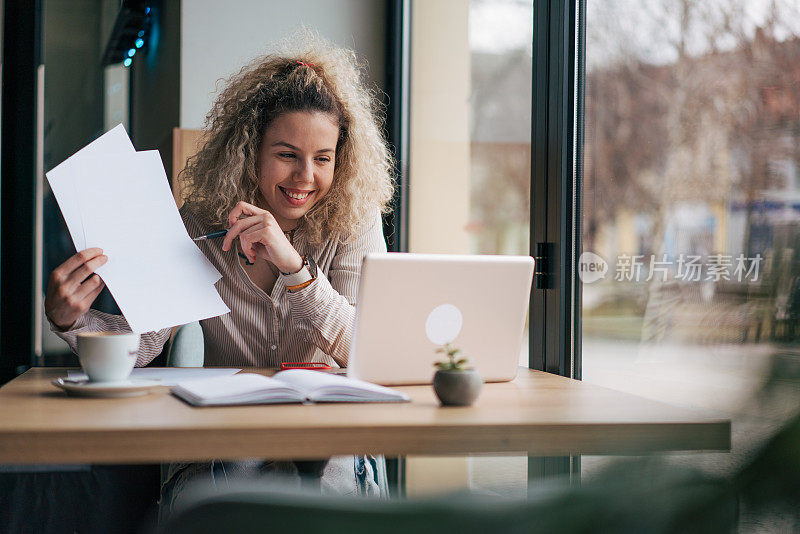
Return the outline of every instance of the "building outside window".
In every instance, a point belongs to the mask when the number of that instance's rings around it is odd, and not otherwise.
[[[793,2],[759,2],[651,0],[644,3],[587,1],[586,83],[581,275],[583,279],[582,320],[583,380],[698,409],[718,410],[733,416],[733,452],[729,455],[704,455],[693,460],[708,467],[730,466],[749,453],[782,416],[778,407],[756,409],[751,398],[775,359],[796,353],[800,340],[800,81],[800,28],[797,7]],[[584,471],[591,472],[598,463],[583,459]]]

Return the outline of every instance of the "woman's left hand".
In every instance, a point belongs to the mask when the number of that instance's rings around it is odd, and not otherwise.
[[[241,201],[233,208],[228,217],[229,228],[222,245],[223,251],[228,251],[232,245],[235,238],[239,237],[240,244],[242,251],[250,262],[254,262],[258,258],[269,261],[283,273],[293,273],[298,271],[302,268],[303,262],[301,257],[291,244],[273,215],[269,212],[251,204]]]

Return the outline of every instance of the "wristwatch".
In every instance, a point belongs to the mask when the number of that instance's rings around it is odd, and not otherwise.
[[[317,277],[317,266],[312,257],[307,254],[303,256],[303,265],[297,273],[289,274],[281,273],[287,290],[292,292],[297,291],[306,287],[315,281]]]

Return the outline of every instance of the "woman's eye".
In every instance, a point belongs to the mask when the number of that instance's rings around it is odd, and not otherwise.
[[[286,153],[279,153],[279,156],[283,158],[293,158],[295,155],[292,153],[284,152]]]
[[[325,156],[323,157],[321,157],[317,158],[317,161],[321,163],[328,163],[331,161],[329,157]]]

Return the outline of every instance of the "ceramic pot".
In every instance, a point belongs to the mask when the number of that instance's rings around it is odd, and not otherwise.
[[[479,394],[482,387],[483,382],[481,377],[477,370],[473,369],[460,370],[462,371],[442,370],[437,370],[434,376],[433,385],[435,392],[443,406],[469,406],[475,401]]]

